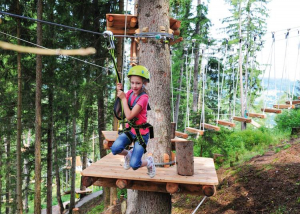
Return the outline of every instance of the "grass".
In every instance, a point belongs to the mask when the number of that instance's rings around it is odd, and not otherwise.
[[[104,211],[104,202],[100,202],[102,203],[100,205],[96,206],[91,210],[86,214],[98,214]]]

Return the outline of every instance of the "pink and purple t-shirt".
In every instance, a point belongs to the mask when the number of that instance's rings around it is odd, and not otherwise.
[[[136,116],[138,119],[135,124],[138,125],[140,125],[147,122],[147,110],[148,100],[149,98],[147,94],[143,94],[145,95],[140,96],[137,102],[136,101],[136,105],[140,105],[142,108],[139,114]],[[145,135],[145,134],[149,133],[149,129],[147,128],[143,129],[140,129],[140,131],[141,135]],[[131,93],[132,93],[134,92],[130,89],[126,94],[126,98],[128,102],[129,98],[129,97]],[[132,105],[137,96],[136,96],[133,94],[131,99],[131,103],[130,104]],[[134,128],[131,128],[131,132],[136,135]],[[130,127],[128,126],[130,125],[126,124],[126,128]]]

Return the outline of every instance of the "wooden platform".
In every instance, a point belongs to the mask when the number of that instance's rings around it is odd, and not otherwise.
[[[234,116],[233,119],[233,120],[241,122],[251,123],[252,121],[252,119],[251,118],[247,118]]]
[[[135,31],[139,28],[138,24],[138,20],[137,16],[133,15],[117,14],[106,14],[106,25],[107,31],[111,31],[114,35],[124,35],[125,31],[125,20],[127,21],[126,34],[128,35],[132,35],[136,33]],[[181,25],[181,21],[171,18],[170,19],[170,28],[173,32],[175,36],[180,34],[180,30],[179,29]],[[166,29],[165,33],[169,33]]]
[[[282,110],[278,109],[264,108],[266,109],[262,108],[261,109],[262,112],[271,113],[276,113],[277,114],[282,113]]]
[[[235,123],[230,122],[221,120],[219,120],[216,122],[220,125],[231,127],[235,127]]]
[[[191,133],[202,135],[204,134],[204,131],[202,130],[197,129],[189,127],[186,127],[186,131],[190,132]]]
[[[170,193],[175,193],[170,188],[170,186],[177,186],[176,192],[190,194],[212,196],[215,191],[214,185],[218,185],[218,180],[213,159],[211,158],[206,158],[194,157],[194,176],[181,176],[176,173],[176,165],[172,167],[166,168],[156,167],[156,175],[154,178],[150,178],[147,174],[147,168],[144,167],[134,171],[132,169],[126,170],[123,168],[124,160],[124,156],[114,155],[110,154],[101,159],[86,169],[81,172],[83,185],[87,187],[92,185],[110,187],[117,187],[117,183],[125,183],[124,188],[146,191]]]
[[[265,114],[253,113],[246,113],[247,116],[257,118],[265,119],[267,116]]]
[[[295,100],[291,101],[286,101],[286,104],[291,105],[291,104],[294,105],[300,104],[300,100]]]
[[[272,106],[274,107],[272,108],[281,109],[294,109],[295,107],[295,105],[291,105],[281,104],[276,104]]]
[[[220,127],[212,125],[205,123],[201,123],[202,126],[204,126],[204,128],[209,130],[220,131]]]

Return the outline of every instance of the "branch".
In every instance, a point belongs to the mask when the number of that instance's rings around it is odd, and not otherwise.
[[[11,50],[23,53],[29,53],[41,55],[87,55],[94,54],[96,53],[96,49],[91,47],[85,49],[81,48],[81,49],[68,50],[54,49],[49,49],[35,48],[22,46],[0,41],[0,48],[8,50]]]

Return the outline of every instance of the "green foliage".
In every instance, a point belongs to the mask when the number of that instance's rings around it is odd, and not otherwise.
[[[277,123],[276,127],[280,130],[285,131],[290,133],[293,127],[299,127],[300,125],[300,109],[292,109],[294,110],[283,111],[282,114],[278,114],[275,119],[276,125]]]
[[[223,164],[227,164],[231,162],[243,161],[248,159],[257,154],[262,154],[265,148],[272,144],[276,144],[279,140],[276,136],[272,131],[265,128],[255,129],[249,129],[242,131],[232,131],[224,128],[219,132],[205,132],[203,136],[196,140],[195,139],[194,154],[196,156],[213,157],[213,154],[220,154],[224,156],[217,159],[222,161],[216,161],[217,165]]]
[[[104,202],[102,201],[100,205],[96,206],[91,210],[86,214],[98,214],[103,212],[104,210]]]

